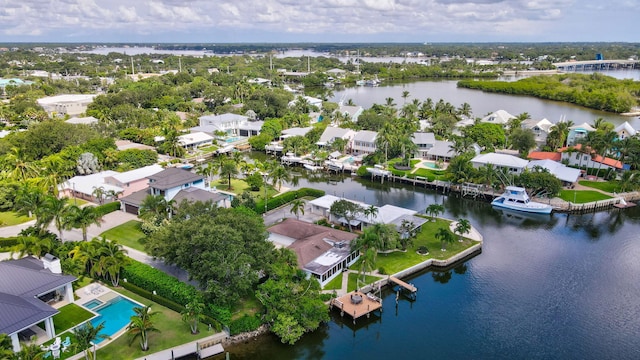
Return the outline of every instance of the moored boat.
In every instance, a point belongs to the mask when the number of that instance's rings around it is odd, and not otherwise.
[[[550,214],[552,211],[552,206],[545,204],[536,202],[531,200],[526,192],[525,188],[513,186],[507,186],[504,193],[500,196],[494,199],[491,204],[494,206],[508,209],[541,214]]]

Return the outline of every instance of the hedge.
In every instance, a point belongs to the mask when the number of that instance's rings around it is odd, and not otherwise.
[[[121,203],[119,201],[116,201],[112,202],[97,206],[95,210],[100,216],[103,216],[109,213],[120,210]]]
[[[146,290],[128,282],[121,282],[120,285],[124,288],[132,292],[145,298],[179,313],[181,313],[185,310],[185,306],[182,305],[158,295],[153,295],[152,292]],[[205,314],[201,320],[202,323],[213,326],[217,330],[221,330],[220,322],[214,318]]]
[[[167,299],[180,304],[187,304],[193,298],[198,295],[198,290],[193,286],[180,281],[180,280],[148,265],[135,261],[130,261],[130,263],[123,268],[122,278],[126,278],[128,282],[149,291],[156,291],[156,294]]]
[[[0,238],[0,248],[9,248],[14,246],[18,244],[18,237],[6,237],[4,238]]]
[[[244,316],[238,319],[232,321],[229,327],[229,331],[231,335],[239,334],[240,333],[253,331],[259,328],[262,323],[260,319],[256,316],[250,316],[246,313]]]
[[[307,197],[312,197],[317,198],[325,195],[324,191],[315,189],[307,188],[302,188],[298,190],[286,192],[278,196],[268,199],[267,206],[268,210],[272,210],[292,201],[297,198]],[[256,202],[256,207],[255,209],[258,214],[263,214],[265,211],[265,204],[264,200],[259,200],[261,201]]]

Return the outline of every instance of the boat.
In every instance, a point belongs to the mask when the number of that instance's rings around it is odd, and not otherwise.
[[[304,163],[303,166],[304,168],[310,171],[318,171],[324,169],[320,166],[316,166],[309,164]]]
[[[552,211],[552,206],[545,204],[536,202],[531,200],[526,192],[525,188],[513,186],[507,186],[504,193],[500,196],[494,199],[491,203],[494,206],[508,209],[541,214],[550,214]]]

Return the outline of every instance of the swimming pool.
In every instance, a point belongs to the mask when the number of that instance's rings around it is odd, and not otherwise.
[[[421,164],[425,167],[432,169],[440,169],[435,163],[431,162],[424,162]]]
[[[104,328],[100,333],[111,337],[112,336],[130,323],[130,319],[135,313],[132,308],[143,306],[122,296],[118,296],[102,305],[94,305],[93,311],[97,312],[99,316],[91,320],[91,323],[96,326],[104,321]],[[99,343],[105,339],[98,339],[94,341],[95,344]],[[92,303],[99,300],[92,300],[86,304]]]
[[[225,142],[230,143],[240,140],[240,137],[232,137],[225,139]]]
[[[88,309],[93,309],[103,304],[103,302],[99,300],[95,299],[83,304],[84,307]]]

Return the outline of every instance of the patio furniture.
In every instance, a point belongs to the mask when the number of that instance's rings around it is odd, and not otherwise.
[[[68,335],[63,342],[60,344],[65,348],[71,345],[70,337]]]

